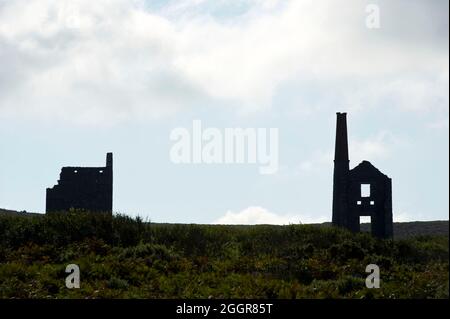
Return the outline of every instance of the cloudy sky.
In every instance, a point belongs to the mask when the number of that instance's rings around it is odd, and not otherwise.
[[[345,5],[335,0],[205,0],[131,1],[0,0],[0,208],[45,212],[45,189],[56,184],[61,166],[99,166],[104,164],[106,152],[113,151],[115,159],[114,209],[118,212],[146,217],[155,222],[236,223],[303,223],[329,221],[331,217],[332,163],[336,111],[348,112],[351,167],[366,158],[393,179],[394,221],[448,219],[449,163],[449,81],[448,0],[346,0]],[[191,128],[196,118],[206,127],[273,127],[279,129],[280,170],[274,175],[261,175],[254,164],[230,165],[176,165],[170,161],[170,132],[177,127]],[[368,3],[379,5],[380,28],[366,27]]]

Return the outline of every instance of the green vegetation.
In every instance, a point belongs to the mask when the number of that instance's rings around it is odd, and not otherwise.
[[[448,236],[423,236],[393,241],[373,239],[369,234],[352,234],[344,230],[310,225],[264,226],[175,225],[146,223],[138,218],[73,212],[41,216],[0,215],[0,298],[449,298]],[[368,264],[378,264],[381,270],[381,289],[365,289],[365,269]],[[65,267],[69,264],[78,264],[81,271],[81,289],[67,289],[65,285]]]

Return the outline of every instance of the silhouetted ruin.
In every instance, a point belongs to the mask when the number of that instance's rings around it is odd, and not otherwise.
[[[393,238],[392,193],[392,182],[390,178],[382,173],[369,162],[364,161],[350,171],[349,166],[347,128],[346,113],[337,113],[336,136],[333,184],[333,209],[332,223],[337,226],[346,228],[354,232],[360,232],[360,216],[371,216],[371,231],[374,236],[381,238]]]
[[[71,209],[77,209],[95,212],[112,212],[113,204],[113,153],[107,153],[106,167],[91,167],[87,168],[79,167],[66,167],[62,168],[58,184],[53,187],[47,189],[46,202],[46,212],[52,212],[67,211]]]

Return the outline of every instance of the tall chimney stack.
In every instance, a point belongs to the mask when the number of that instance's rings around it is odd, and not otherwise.
[[[346,113],[341,113],[337,112],[336,132],[335,151],[335,155],[334,160],[337,161],[349,162],[348,146],[347,129]]]
[[[348,196],[348,186],[349,162],[347,128],[346,113],[337,112],[336,133],[334,165],[333,186],[333,194],[332,221],[335,226],[346,226],[347,222],[345,218],[348,208],[347,200]]]

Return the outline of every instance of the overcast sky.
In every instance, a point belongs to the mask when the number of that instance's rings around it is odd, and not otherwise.
[[[146,217],[155,222],[236,223],[302,223],[331,221],[332,169],[336,111],[348,112],[351,168],[365,158],[393,179],[393,208],[395,221],[448,219],[449,199],[449,93],[448,0],[349,0],[343,1],[323,0],[246,0],[128,1],[0,0],[0,208],[45,212],[45,189],[56,184],[62,166],[102,166],[108,151],[115,152],[114,210],[118,212]],[[177,127],[191,128],[193,119],[199,119],[205,127],[279,127],[280,170],[274,175],[261,175],[254,164],[232,165],[176,165],[169,160],[170,132]],[[377,4],[380,10],[380,29],[366,28],[367,4]]]

